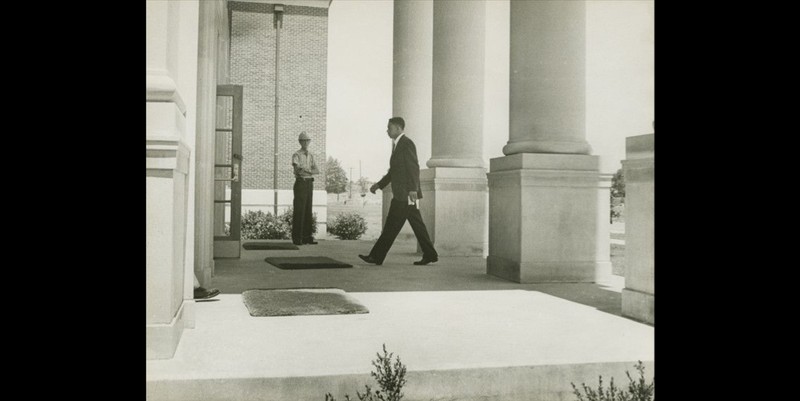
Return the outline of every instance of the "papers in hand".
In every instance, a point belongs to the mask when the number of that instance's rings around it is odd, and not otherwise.
[[[419,200],[418,198],[416,202],[412,200],[410,196],[408,198],[408,205],[415,205],[418,210],[419,208]]]

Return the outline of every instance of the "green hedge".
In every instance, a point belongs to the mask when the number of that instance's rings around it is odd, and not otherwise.
[[[272,213],[266,213],[260,210],[246,212],[242,215],[241,228],[242,239],[290,239],[293,219],[293,209],[290,208],[276,218]],[[317,216],[314,212],[312,215],[312,235],[316,234],[317,230]]]

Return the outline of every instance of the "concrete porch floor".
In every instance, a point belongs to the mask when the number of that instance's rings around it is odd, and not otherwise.
[[[343,401],[345,392],[352,397],[366,385],[378,386],[369,375],[375,355],[385,343],[389,351],[398,354],[408,369],[404,400],[572,400],[570,382],[596,385],[598,375],[615,378],[618,385],[626,385],[625,370],[635,374],[633,364],[639,359],[646,363],[648,379],[654,374],[654,327],[620,317],[622,278],[612,277],[604,284],[517,284],[486,275],[484,257],[443,258],[429,266],[412,266],[418,258],[413,240],[398,240],[382,266],[365,265],[356,255],[368,253],[373,241],[321,241],[319,245],[302,246],[300,251],[243,251],[241,260],[217,260],[213,286],[223,291],[215,300],[196,303],[196,328],[185,330],[175,355],[171,360],[147,361],[147,398],[154,400],[323,400],[327,391]],[[250,317],[239,294],[249,288],[289,288],[293,287],[334,287],[344,289],[370,309],[368,314],[348,315],[277,317]],[[326,256],[355,265],[352,269],[280,270],[262,261],[267,256],[313,255]]]

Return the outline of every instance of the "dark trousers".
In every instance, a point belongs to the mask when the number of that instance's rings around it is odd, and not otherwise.
[[[296,179],[293,189],[294,194],[293,207],[292,241],[296,244],[300,244],[312,241],[312,215],[313,193],[313,179]]]
[[[391,202],[385,225],[379,238],[370,252],[369,256],[382,263],[393,243],[406,221],[408,220],[423,252],[423,257],[430,259],[438,258],[438,254],[434,247],[420,213],[416,206],[410,205],[405,202],[392,199]]]

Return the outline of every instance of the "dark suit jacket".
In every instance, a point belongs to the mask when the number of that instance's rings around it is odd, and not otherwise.
[[[419,177],[420,170],[415,146],[412,140],[404,134],[399,140],[391,157],[390,162],[390,168],[387,174],[378,182],[378,186],[382,189],[390,183],[392,184],[393,199],[400,201],[407,202],[409,191],[417,191],[418,198],[422,199],[422,194]]]

